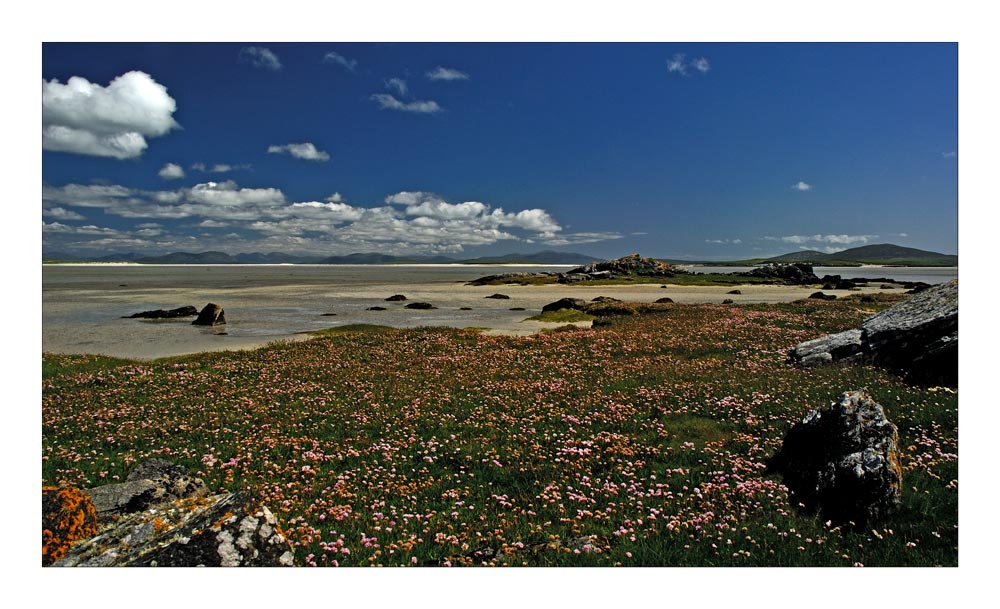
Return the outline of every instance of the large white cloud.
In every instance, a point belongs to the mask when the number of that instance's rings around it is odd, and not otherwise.
[[[132,71],[115,78],[105,87],[78,76],[71,77],[65,84],[55,80],[42,82],[42,149],[124,159],[140,156],[148,146],[145,138],[161,136],[179,126],[172,116],[177,107],[175,100],[167,93],[167,89],[144,72]]]

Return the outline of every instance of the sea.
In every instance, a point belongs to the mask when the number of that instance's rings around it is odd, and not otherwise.
[[[303,340],[308,332],[350,323],[368,323],[407,327],[430,325],[497,328],[521,326],[525,317],[538,311],[515,311],[511,301],[484,299],[482,288],[476,291],[461,288],[466,282],[487,275],[511,272],[561,272],[573,267],[565,265],[474,265],[452,264],[402,265],[161,265],[117,264],[44,264],[42,270],[42,351],[56,353],[93,353],[143,359],[215,350],[253,348],[272,341]],[[871,267],[815,267],[816,275],[838,274],[846,278],[864,277],[942,283],[958,276],[955,268]],[[227,325],[212,327],[191,327],[191,317],[173,320],[122,319],[136,312],[193,305],[199,309],[208,303],[217,303],[227,311]],[[403,311],[401,303],[386,303],[385,298],[401,292],[410,301],[429,301],[438,309]],[[688,267],[693,272],[738,272],[751,267]],[[374,306],[384,306],[388,311],[368,310]]]

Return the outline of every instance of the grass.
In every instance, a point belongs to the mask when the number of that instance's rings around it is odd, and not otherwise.
[[[593,321],[595,317],[582,311],[571,309],[560,309],[553,311],[546,311],[536,315],[526,318],[528,320],[555,323],[564,323]]]
[[[94,356],[43,356],[42,408],[42,484],[87,487],[123,480],[139,461],[156,456],[184,465],[213,488],[249,488],[276,514],[300,565],[769,566],[924,566],[957,564],[958,397],[956,391],[911,386],[885,370],[860,366],[798,370],[783,363],[788,349],[804,340],[852,327],[896,299],[882,298],[871,304],[855,299],[770,305],[666,305],[662,311],[613,318],[608,326],[512,338],[441,327],[391,331],[378,326],[338,327],[314,339],[243,352],[212,353],[154,362],[134,362]],[[885,522],[861,531],[838,527],[797,510],[778,478],[764,473],[764,461],[777,450],[787,429],[811,409],[833,403],[842,391],[867,387],[899,429],[904,473],[903,506]]]

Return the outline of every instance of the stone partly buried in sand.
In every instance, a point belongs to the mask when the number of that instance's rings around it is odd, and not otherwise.
[[[227,324],[223,308],[213,303],[209,303],[199,312],[196,320],[192,322],[192,325],[210,326]]]
[[[783,483],[790,489],[793,503],[801,503],[808,512],[819,512],[824,519],[861,526],[882,519],[901,502],[902,473],[896,426],[887,420],[881,407],[863,390],[843,393],[839,401],[823,409],[814,409],[789,430],[780,449],[767,463],[768,470],[782,475]]]
[[[198,315],[198,311],[195,306],[190,305],[168,310],[160,309],[140,312],[127,316],[123,316],[123,319],[171,319]]]
[[[89,530],[87,535],[65,540],[63,546],[83,538],[61,555],[52,566],[290,566],[294,563],[291,547],[278,528],[276,519],[267,508],[258,504],[249,492],[223,493],[208,496],[202,480],[191,477],[186,469],[159,459],[152,459],[138,466],[124,483],[80,491],[71,489],[82,496],[100,524],[100,529]],[[60,540],[49,531],[49,546],[56,547]],[[46,533],[43,529],[43,557],[45,551]]]
[[[423,302],[413,302],[413,303],[406,304],[404,308],[411,309],[419,309],[424,310],[435,309],[438,308],[429,303]]]
[[[850,330],[800,343],[789,354],[788,362],[803,367],[811,367],[837,362],[870,361],[877,365],[900,371],[913,381],[921,384],[938,383],[956,387],[958,378],[958,281],[953,280],[919,292],[864,321],[860,329]]]

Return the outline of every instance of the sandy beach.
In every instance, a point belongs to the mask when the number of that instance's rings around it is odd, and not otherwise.
[[[797,286],[753,285],[729,286],[684,286],[651,284],[606,286],[557,285],[535,286],[469,286],[465,278],[458,280],[413,276],[414,281],[378,281],[377,273],[365,281],[328,283],[295,280],[278,285],[240,284],[237,280],[166,288],[163,283],[142,284],[133,278],[103,285],[83,285],[46,290],[43,294],[43,351],[58,353],[94,353],[145,360],[208,351],[251,349],[276,341],[296,341],[310,339],[308,332],[355,323],[378,324],[401,328],[424,326],[479,328],[489,334],[528,335],[559,325],[525,320],[550,302],[567,297],[591,300],[601,295],[631,302],[652,302],[667,296],[677,304],[718,303],[731,298],[735,304],[787,302],[808,297],[816,288]],[[192,305],[200,308],[210,301],[224,307],[228,324],[211,328],[191,327],[190,320],[141,320],[120,318],[144,310]],[[423,311],[404,308],[411,302],[427,302],[438,308]],[[884,290],[873,284],[859,292],[899,292],[903,289]],[[387,296],[403,294],[407,301],[385,302]],[[825,292],[842,297],[859,291],[834,290]],[[496,293],[507,295],[509,299],[486,298]],[[381,312],[368,307],[385,307]],[[727,294],[737,288],[741,294]]]

